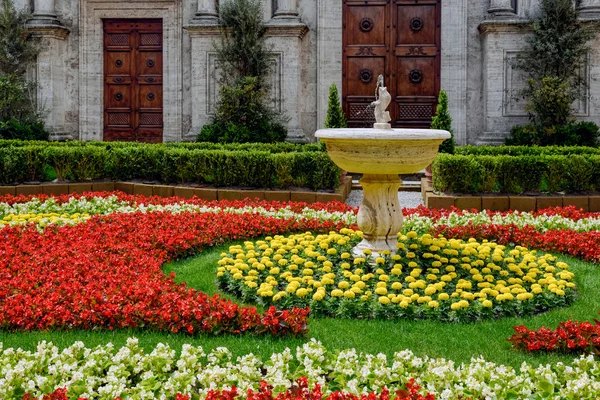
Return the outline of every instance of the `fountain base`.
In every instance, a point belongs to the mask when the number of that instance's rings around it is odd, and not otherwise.
[[[374,123],[373,128],[374,126],[374,129],[386,130],[390,130],[392,129],[391,124],[387,123]]]
[[[403,182],[398,175],[390,174],[385,175],[373,174],[364,174],[360,181],[363,191],[363,200],[358,212],[357,221],[359,229],[363,232],[363,241],[353,249],[356,256],[364,256],[364,249],[370,249],[374,256],[386,250],[394,253],[396,249],[397,237],[403,222],[403,217],[398,198],[398,190]]]

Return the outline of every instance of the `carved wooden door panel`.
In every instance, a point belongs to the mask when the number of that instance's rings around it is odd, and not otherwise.
[[[367,107],[375,98],[375,88],[378,75],[384,74],[386,84],[389,88],[390,64],[389,52],[390,48],[390,8],[386,0],[345,0],[343,16],[343,82],[342,86],[343,106],[348,122],[348,127],[362,127],[372,125],[374,119],[373,110]]]
[[[163,126],[163,102],[162,77],[163,71],[162,48],[162,21],[149,19],[135,20],[104,20],[104,140],[109,141],[117,140],[128,141],[162,142]]]
[[[434,113],[440,86],[440,30],[441,8],[440,0],[344,0],[343,11],[343,85],[342,89],[343,105],[350,127],[370,127],[374,121],[373,110],[367,107],[369,103],[375,100],[375,87],[378,74],[384,74],[385,83],[393,99],[389,107],[393,127],[429,127],[431,118]]]
[[[393,115],[392,124],[397,127],[414,127],[429,128],[435,109],[440,88],[440,77],[441,7],[440,0],[395,0],[392,6],[392,35],[394,39],[394,93],[392,93],[396,105]]]

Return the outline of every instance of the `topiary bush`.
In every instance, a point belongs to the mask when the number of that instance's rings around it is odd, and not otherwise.
[[[347,128],[347,122],[342,108],[339,101],[339,95],[337,87],[334,83],[329,88],[329,92],[328,107],[326,116],[324,124],[324,128]]]
[[[442,89],[439,94],[437,107],[436,110],[436,115],[432,118],[431,129],[437,129],[449,131],[452,137],[443,141],[440,145],[438,151],[441,153],[445,153],[454,154],[455,148],[455,143],[452,128],[452,120],[448,108],[448,98],[447,93]]]

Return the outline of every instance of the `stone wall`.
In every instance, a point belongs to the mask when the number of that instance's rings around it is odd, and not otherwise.
[[[45,46],[38,59],[36,74],[40,87],[38,95],[40,103],[48,112],[46,122],[56,138],[101,140],[103,129],[103,103],[102,18],[164,18],[164,141],[193,140],[203,125],[211,120],[218,91],[218,71],[211,45],[219,36],[215,0],[32,0],[31,5],[34,16],[31,22],[31,30],[43,37]],[[527,122],[522,103],[510,100],[524,81],[518,71],[513,70],[511,62],[521,49],[528,32],[527,19],[537,12],[538,0],[520,0],[516,13],[510,7],[511,0],[442,0],[442,39],[441,86],[448,92],[455,136],[459,144],[501,143],[513,125]],[[335,82],[341,89],[342,77],[342,0],[263,0],[270,44],[273,48],[274,69],[272,98],[274,107],[280,108],[288,118],[289,141],[314,140],[314,132],[324,124],[329,86]],[[592,53],[583,71],[589,82],[589,97],[577,105],[581,119],[600,122],[600,54]],[[582,19],[598,19],[600,15],[600,0],[578,0]],[[29,7],[30,1],[14,0],[18,7]]]

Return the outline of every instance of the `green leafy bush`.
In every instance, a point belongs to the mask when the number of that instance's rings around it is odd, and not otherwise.
[[[347,128],[347,122],[342,108],[340,104],[338,90],[336,84],[331,84],[329,90],[328,107],[324,124],[324,128]]]
[[[36,102],[36,84],[27,78],[26,73],[28,68],[35,60],[39,51],[40,40],[32,35],[27,28],[27,21],[31,18],[26,10],[17,10],[11,0],[1,0],[0,13],[0,138],[11,139],[26,139],[47,140],[49,135],[45,130]]]
[[[10,184],[42,180],[52,174],[60,180],[81,181],[93,179],[110,178],[116,180],[160,181],[166,183],[193,183],[223,186],[257,187],[264,188],[296,186],[308,187],[314,190],[333,189],[339,185],[341,171],[317,145],[306,145],[311,151],[290,151],[296,145],[284,144],[280,146],[248,145],[232,150],[218,148],[212,149],[197,149],[193,147],[130,143],[122,145],[118,142],[92,144],[77,142],[55,143],[43,145],[34,141],[0,141],[0,184]]]
[[[511,136],[505,139],[505,144],[511,146],[588,146],[593,147],[598,146],[600,134],[600,128],[594,122],[579,122],[577,123],[569,123],[564,125],[550,126],[536,126],[531,124],[523,126],[516,126],[511,129]]]
[[[576,193],[600,190],[600,155],[596,154],[562,155],[498,155],[494,156],[482,155],[457,155],[439,154],[432,164],[434,189],[442,192],[465,193],[485,193],[496,192],[516,194],[526,192],[563,192]]]
[[[455,155],[488,155],[492,156],[501,155],[510,155],[514,156],[523,155],[561,155],[584,154],[600,154],[600,148],[573,146],[547,146],[543,147],[539,146],[474,146],[469,145],[465,146],[456,147]]]
[[[204,126],[198,136],[198,141],[206,141],[218,143],[275,142],[286,140],[287,131],[283,124],[284,118],[269,103],[267,78],[272,70],[273,62],[269,47],[266,43],[266,28],[264,24],[262,2],[258,0],[230,0],[220,4],[219,19],[223,29],[220,43],[214,43],[221,74],[219,99],[216,106],[216,114],[211,124]]]
[[[455,150],[455,146],[454,135],[452,129],[452,120],[448,108],[448,98],[447,93],[442,89],[439,94],[438,102],[436,110],[436,115],[432,118],[431,129],[445,130],[451,133],[451,137],[443,141],[439,147],[439,152],[453,154]]]
[[[256,77],[243,77],[230,86],[222,86],[215,119],[213,123],[203,127],[197,141],[203,141],[219,143],[246,143],[260,142],[267,143],[284,141],[287,132],[281,123],[277,122],[274,113],[266,104],[265,100],[267,93],[265,86],[260,86]]]

